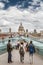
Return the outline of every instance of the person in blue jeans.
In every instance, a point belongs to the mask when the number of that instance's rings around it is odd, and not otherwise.
[[[8,63],[11,63],[12,61],[12,53],[11,55],[12,49],[12,44],[11,46],[10,41],[9,39],[7,46],[8,58]]]
[[[35,48],[33,44],[32,45],[32,41],[30,41],[29,48],[29,54],[30,60],[30,64],[33,64],[33,55],[35,52]]]

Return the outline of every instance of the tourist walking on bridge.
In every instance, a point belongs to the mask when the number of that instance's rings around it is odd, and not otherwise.
[[[12,61],[12,53],[11,55],[12,50],[12,46],[10,42],[10,41],[9,39],[7,46],[8,58],[8,63],[11,63]]]
[[[30,59],[29,57],[30,60],[30,64],[33,64],[33,55],[35,52],[35,48],[33,44],[32,45],[32,41],[30,41],[29,48],[29,55]]]
[[[22,41],[19,48],[20,58],[20,60],[23,64],[24,62],[24,52],[25,54],[23,43]]]

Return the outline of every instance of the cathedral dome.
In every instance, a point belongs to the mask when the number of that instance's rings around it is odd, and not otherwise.
[[[20,25],[18,29],[18,33],[21,35],[24,35],[25,31],[23,26],[21,22]]]
[[[19,31],[24,31],[25,32],[24,28],[21,22],[18,30]]]

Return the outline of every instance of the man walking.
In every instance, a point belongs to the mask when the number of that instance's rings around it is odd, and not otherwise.
[[[12,53],[11,55],[12,49],[12,44],[11,46],[10,41],[9,39],[7,46],[8,58],[8,63],[12,63]]]

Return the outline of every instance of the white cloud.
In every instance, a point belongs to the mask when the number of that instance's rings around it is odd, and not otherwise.
[[[34,8],[30,6],[29,9],[27,9],[23,11],[20,10],[13,6],[14,7],[10,7],[6,10],[0,10],[0,24],[6,25],[10,26],[7,28],[11,27],[12,29],[12,31],[17,31],[18,27],[21,21],[23,24],[24,28],[28,29],[29,31],[35,29],[35,28],[38,29],[43,29],[43,13],[42,9],[38,10],[38,12],[32,12],[30,9]],[[43,9],[42,3],[41,6]]]
[[[0,2],[0,9],[3,9],[4,5],[5,7],[4,3]]]
[[[32,0],[35,2],[40,2],[42,0]]]
[[[40,6],[42,11],[43,11],[43,2],[40,2]]]

